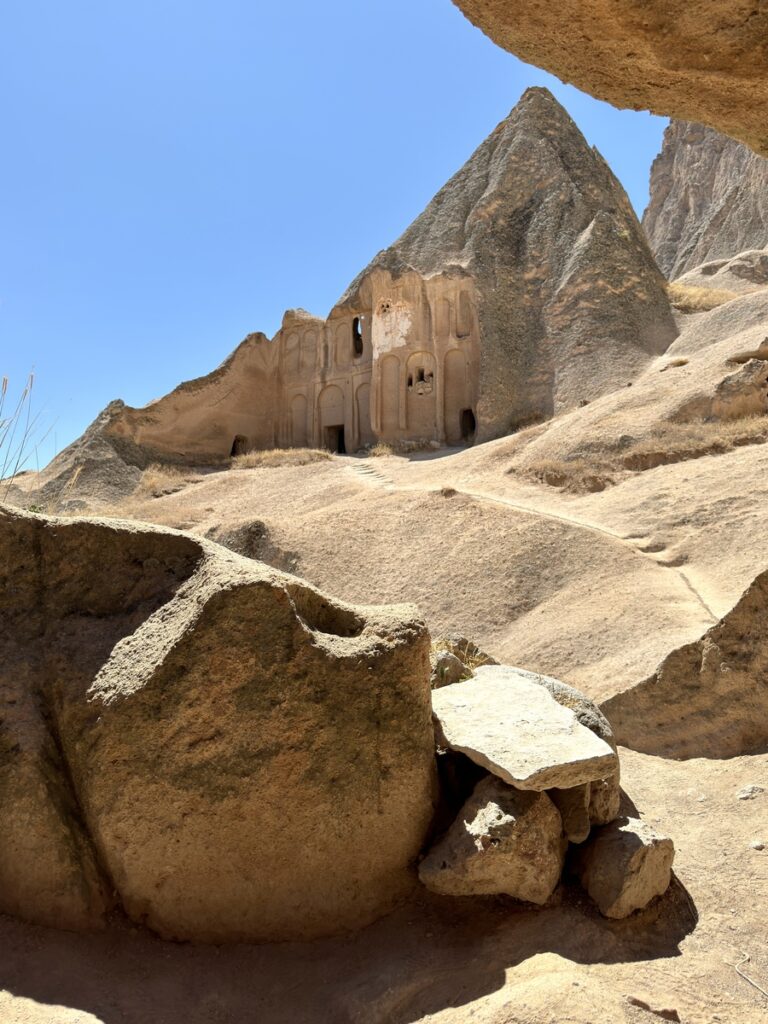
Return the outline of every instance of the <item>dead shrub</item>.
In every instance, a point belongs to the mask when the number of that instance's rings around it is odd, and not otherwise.
[[[230,469],[239,470],[261,468],[296,467],[327,460],[333,458],[330,451],[323,449],[295,448],[282,449],[276,448],[261,451],[257,450],[233,457],[230,464]]]

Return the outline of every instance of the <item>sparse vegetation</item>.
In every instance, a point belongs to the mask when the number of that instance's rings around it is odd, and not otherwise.
[[[230,468],[236,470],[259,468],[269,468],[302,466],[331,459],[332,455],[330,451],[323,449],[298,448],[290,449],[275,449],[255,451],[236,456],[231,461]]]
[[[15,479],[23,472],[25,465],[37,450],[37,445],[32,442],[39,423],[39,414],[32,413],[32,395],[34,383],[34,374],[30,373],[15,405],[10,411],[6,412],[9,390],[9,378],[4,376],[0,381],[0,480],[5,485],[0,494],[0,500],[7,496]],[[37,443],[44,441],[46,434]]]
[[[369,450],[367,454],[372,457],[380,457],[389,456],[394,454],[394,450],[391,445],[383,441],[379,441]]]
[[[152,497],[158,497],[174,493],[180,490],[189,483],[195,482],[199,479],[198,475],[184,468],[156,463],[151,465],[143,472],[136,490],[137,495]]]
[[[646,435],[620,447],[608,448],[595,457],[578,457],[571,459],[543,459],[521,468],[515,467],[509,470],[572,493],[585,493],[599,491],[617,482],[631,472],[640,472],[663,465],[699,458],[704,456],[724,454],[739,447],[768,442],[768,416],[752,416],[729,420],[698,420],[678,423],[674,422],[659,424]]]
[[[674,308],[684,313],[693,313],[709,311],[738,297],[738,293],[733,291],[721,289],[713,289],[688,285],[677,282],[670,282],[667,287],[669,301]]]

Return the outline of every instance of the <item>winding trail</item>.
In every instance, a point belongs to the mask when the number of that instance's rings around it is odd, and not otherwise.
[[[664,564],[651,556],[656,552],[646,551],[611,529],[557,512],[544,510],[492,493],[461,488],[447,482],[443,487],[449,487],[456,493],[481,502],[491,503],[512,509],[520,513],[551,520],[571,527],[590,531],[608,538],[641,558],[646,558],[662,571],[670,571],[678,577],[688,593],[693,597],[714,624],[719,618],[714,612],[686,574],[677,566]],[[359,460],[348,464],[348,469],[367,484],[390,491],[420,493],[434,493],[442,488],[436,486],[400,485],[366,460]]]

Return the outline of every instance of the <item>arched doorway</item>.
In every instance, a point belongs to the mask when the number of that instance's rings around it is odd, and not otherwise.
[[[343,454],[346,450],[344,395],[341,389],[335,385],[328,385],[321,393],[319,397],[319,415],[321,434],[321,444],[331,451]]]

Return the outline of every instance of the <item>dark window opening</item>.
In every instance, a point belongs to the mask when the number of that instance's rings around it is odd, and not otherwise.
[[[413,376],[409,374],[407,381],[407,386],[410,390],[413,386]]]
[[[472,409],[463,409],[460,415],[461,423],[461,435],[463,440],[468,441],[473,440],[476,430],[476,420]]]
[[[422,366],[417,371],[416,379],[417,383],[423,383],[425,380],[425,370]]]
[[[325,447],[332,452],[339,454],[346,454],[345,437],[345,430],[343,425],[333,425],[325,428]]]
[[[359,317],[354,317],[352,327],[354,353],[356,357],[362,356],[364,351],[362,327],[361,320]]]
[[[233,441],[230,453],[230,457],[235,457],[244,454],[249,450],[247,437],[240,435],[236,435]]]

